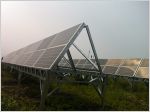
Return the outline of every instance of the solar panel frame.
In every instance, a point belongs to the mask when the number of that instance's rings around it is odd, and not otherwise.
[[[75,33],[74,33],[67,44],[64,48],[60,53],[53,63],[49,68],[50,69],[54,69],[54,68],[59,62],[64,55],[72,44],[73,44],[74,41],[80,33],[85,26],[85,23],[81,23],[80,25],[79,23],[79,26]]]
[[[16,51],[12,52],[7,56],[5,61],[8,63],[13,64],[12,61],[13,59],[16,55]]]

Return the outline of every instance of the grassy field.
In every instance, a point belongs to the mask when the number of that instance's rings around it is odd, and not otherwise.
[[[143,82],[135,82],[133,88],[132,88],[126,79],[120,78],[114,81],[110,76],[108,82],[105,92],[105,104],[103,109],[101,105],[101,100],[94,88],[90,85],[80,84],[61,84],[60,89],[53,94],[49,97],[47,98],[46,105],[46,110],[60,110],[58,111],[67,110],[65,111],[72,110],[80,111],[84,110],[86,111],[89,110],[111,110],[115,111],[120,110],[127,110],[148,111],[149,109],[149,94],[148,89]],[[14,110],[12,111],[19,110],[38,110],[38,109],[40,102],[40,96],[39,81],[33,77],[29,77],[22,81],[21,85],[17,85],[16,74],[14,74],[2,71],[1,75],[2,81],[1,80],[2,85],[1,94],[1,109],[4,110]],[[55,88],[55,83],[51,83],[50,86],[51,89]]]

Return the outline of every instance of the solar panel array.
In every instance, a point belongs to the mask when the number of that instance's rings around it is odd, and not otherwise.
[[[13,52],[9,54],[5,57],[3,58],[2,62],[12,64],[23,66],[31,67],[36,68],[48,69],[52,68],[52,67],[60,55],[63,51],[64,49],[69,43],[74,36],[84,23],[82,23],[75,26],[61,32],[39,41],[27,46],[27,47],[22,48]]]
[[[12,52],[5,57],[3,58],[2,62],[16,65],[23,66],[31,67],[36,68],[47,69],[51,69],[56,63],[57,65],[57,60],[63,56],[61,55],[63,51],[67,50],[66,48],[73,43],[73,37],[75,37],[78,35],[78,31],[79,31],[83,28],[84,24],[85,23],[82,23],[77,25],[58,33],[39,41],[20,49],[13,52]],[[134,76],[144,78],[148,78],[149,69],[148,60],[149,59],[103,59],[99,59],[103,73],[107,74],[111,74],[125,76]],[[76,68],[92,70],[96,70],[96,69],[90,62],[85,59],[75,59],[73,60]],[[66,63],[66,59],[63,58],[59,64],[59,66],[71,67],[72,66],[68,63]],[[94,59],[90,59],[94,62],[92,63],[96,63]]]
[[[132,76],[130,77],[135,76],[141,78],[149,78],[149,59],[99,59],[99,63],[100,62],[103,73],[108,74],[110,74],[122,76]],[[76,68],[80,68],[89,69],[95,70],[95,69],[92,64],[88,64],[90,63],[85,59],[75,59],[73,60],[76,67]],[[59,63],[59,66],[67,67],[68,67],[70,66],[65,66],[66,64],[66,63],[64,60]],[[95,60],[93,59],[92,60],[95,64]]]
[[[85,59],[73,59],[73,61],[75,65],[76,69],[77,68],[85,69],[96,70],[96,69],[90,62]],[[57,65],[59,66],[72,67],[70,66],[69,66],[68,62],[67,64],[65,60],[61,60],[59,64]],[[94,62],[95,64],[95,60],[91,60]],[[69,60],[68,59],[68,61],[69,61]]]

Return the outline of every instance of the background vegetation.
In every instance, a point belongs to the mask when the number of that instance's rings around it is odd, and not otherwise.
[[[94,88],[90,85],[80,84],[66,84],[68,83],[61,84],[60,89],[53,94],[49,97],[48,98],[46,102],[46,110],[60,110],[58,111],[65,110],[81,110],[79,111],[86,110],[115,110],[131,110],[144,111],[148,111],[149,107],[149,87],[145,86],[144,82],[135,82],[132,89],[127,79],[120,78],[115,80],[114,81],[112,77],[109,77],[109,78],[105,92],[105,104],[103,109],[101,105],[101,100]],[[38,110],[38,109],[40,102],[40,95],[39,82],[40,81],[35,78],[30,76],[21,82],[21,85],[18,85],[16,79],[17,73],[11,73],[4,71],[2,71],[1,84],[2,82],[1,97],[1,109],[6,111],[9,110],[14,110],[12,111],[19,110]],[[55,88],[56,84],[51,82],[50,87],[51,89]]]

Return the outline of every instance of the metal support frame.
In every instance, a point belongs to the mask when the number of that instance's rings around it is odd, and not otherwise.
[[[67,54],[72,68],[76,71],[76,70],[72,57],[69,49],[68,48]]]
[[[96,51],[92,38],[88,25],[85,26],[85,27],[88,35],[91,46],[94,54],[97,65],[100,72],[100,76],[102,73],[103,75],[101,67],[100,66],[100,65]]]
[[[42,92],[40,105],[39,109],[42,110],[46,109],[45,108],[45,103],[48,91],[49,87],[48,84],[49,86],[49,75],[47,70],[46,73],[46,79],[47,80],[43,81]]]
[[[22,72],[19,71],[18,78],[18,85],[22,84],[21,83]]]
[[[41,97],[43,92],[43,90],[42,92],[43,86],[43,82],[40,78],[39,80],[40,84],[40,89]]]
[[[91,59],[90,59],[82,52],[83,51],[76,46],[78,45],[73,44],[73,46],[86,58],[98,71],[98,67],[95,65],[96,64],[92,62]]]
[[[85,26],[85,27],[88,35],[91,46],[94,54],[96,63],[98,67],[100,74],[99,72],[100,77],[98,78],[101,80],[98,80],[102,82],[101,94],[100,92],[100,88],[96,88],[100,95],[102,100],[102,105],[104,108],[104,92],[106,84],[107,78],[109,78],[105,75],[104,75],[100,66],[100,62],[99,62],[95,47],[93,42],[92,38],[88,25]]]
[[[10,67],[10,72],[13,72],[13,66]]]
[[[71,66],[69,62],[66,58],[67,57],[63,57],[65,62]]]
[[[47,97],[51,95],[57,90],[60,88],[58,87],[56,87],[56,88],[52,90],[52,91],[47,94]]]
[[[69,75],[63,75],[63,73],[68,73],[72,73],[81,75],[82,77],[82,73],[86,73],[85,76],[90,76],[91,78],[90,80],[86,79],[88,81],[74,81],[77,83],[82,83],[92,84],[98,93],[99,95],[102,99],[102,104],[103,106],[104,98],[104,88],[106,84],[106,80],[107,78],[102,72],[96,51],[91,35],[88,25],[82,24],[80,28],[79,27],[78,32],[75,33],[73,37],[69,42],[65,48],[65,49],[60,55],[56,62],[55,60],[54,66],[55,64],[57,65],[53,67],[51,71],[45,70],[42,74],[42,71],[40,70],[28,67],[24,67],[18,66],[16,64],[16,68],[21,74],[22,72],[30,74],[35,77],[39,78],[40,82],[41,100],[39,109],[42,110],[44,110],[45,106],[45,102],[48,95],[49,96],[56,91],[59,87],[56,88],[49,93],[48,92],[49,88],[49,84],[50,80],[49,73],[54,73],[52,72],[58,73],[58,71],[62,73],[61,75],[65,77]],[[83,28],[87,28],[86,29],[91,46],[93,51],[96,63],[96,64],[90,59],[74,44],[72,44],[76,38],[82,30]],[[88,61],[98,70],[96,71],[80,70],[76,68],[75,67],[70,51],[67,49],[69,49],[71,44],[84,56],[87,60]],[[69,63],[73,69],[74,70],[68,69],[64,69],[57,67],[58,62],[64,57],[62,56],[66,53],[66,51],[70,62],[71,63]],[[18,79],[21,79],[21,75],[20,76],[19,74]],[[59,83],[63,80],[59,80],[58,85]],[[68,62],[67,58],[66,61]],[[95,76],[94,78],[92,77]]]

